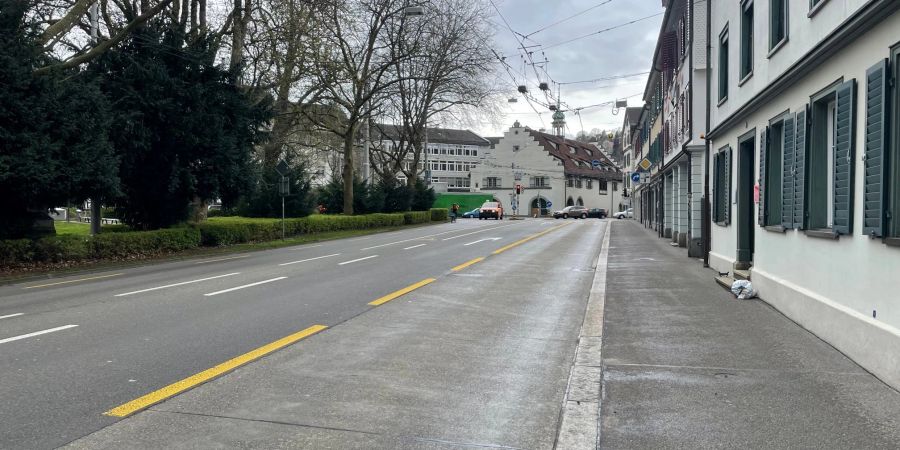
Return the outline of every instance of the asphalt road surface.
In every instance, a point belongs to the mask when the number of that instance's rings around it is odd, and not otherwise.
[[[53,448],[92,433],[120,420],[104,412],[247,352],[317,324],[333,327],[376,308],[368,303],[417,282],[450,274],[453,268],[518,242],[523,249],[548,231],[555,232],[564,221],[530,220],[485,221],[469,220],[348,239],[221,257],[165,263],[30,282],[0,287],[0,413],[0,448]],[[599,221],[569,221],[561,233],[571,240],[590,229],[589,253],[597,254]],[[521,257],[540,261],[543,255],[525,250]],[[547,279],[546,289],[553,288],[553,279]]]

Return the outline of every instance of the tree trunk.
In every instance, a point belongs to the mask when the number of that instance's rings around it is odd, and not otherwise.
[[[101,230],[101,219],[102,219],[100,198],[91,198],[91,220],[90,231],[92,235],[100,234]]]
[[[343,213],[351,216],[354,212],[353,204],[354,205],[353,179],[354,175],[353,166],[353,156],[356,139],[356,133],[358,129],[358,125],[351,125],[344,140],[344,146],[342,172],[343,184]]]
[[[232,25],[232,44],[229,67],[232,71],[236,83],[238,83],[239,78],[237,71],[241,62],[244,42],[245,28],[246,23],[243,17],[248,12],[243,10],[242,0],[234,0],[234,5]]]
[[[191,203],[191,213],[190,222],[198,223],[206,220],[208,215],[207,208],[207,200],[202,199],[198,196],[194,196]]]

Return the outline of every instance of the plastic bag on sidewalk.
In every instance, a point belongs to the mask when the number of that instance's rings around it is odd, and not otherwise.
[[[731,292],[739,299],[748,299],[756,297],[757,293],[753,288],[751,282],[747,280],[737,280],[733,282],[731,288]]]

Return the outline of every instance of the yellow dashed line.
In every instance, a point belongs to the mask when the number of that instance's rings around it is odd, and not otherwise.
[[[227,361],[211,368],[174,383],[105,412],[104,415],[116,417],[125,417],[183,392],[264,356],[323,330],[328,327],[323,325],[315,325],[285,337]]]
[[[455,272],[460,271],[472,265],[482,261],[486,258],[482,257],[479,257],[474,259],[473,259],[457,266],[453,267],[451,270]]]
[[[385,303],[408,293],[419,288],[436,281],[436,279],[432,278],[428,278],[419,282],[379,298],[367,304],[374,306],[381,305]]]
[[[529,241],[546,234],[568,225],[568,223],[556,226],[544,231],[527,237],[518,241],[512,243],[494,251],[492,254],[496,255]]]

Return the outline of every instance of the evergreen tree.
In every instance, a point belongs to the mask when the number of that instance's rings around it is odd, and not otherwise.
[[[188,38],[180,26],[159,20],[134,33],[122,47],[104,54],[95,68],[105,79],[104,90],[112,102],[114,116],[110,136],[121,162],[120,167],[123,196],[116,202],[126,222],[136,228],[147,229],[166,227],[188,220],[191,202],[197,199],[210,200],[221,197],[234,198],[238,193],[251,191],[255,179],[251,152],[265,137],[263,130],[271,115],[271,101],[232,84],[232,73],[215,65],[215,52],[210,39],[202,36]]]
[[[77,70],[57,71],[42,75],[33,75],[33,68],[46,65],[40,46],[36,44],[37,28],[28,24],[25,13],[27,1],[0,0],[0,193],[0,239],[37,235],[35,223],[47,219],[47,208],[115,194],[117,189],[116,160],[107,138],[109,122],[108,106],[94,81],[88,74]]]

